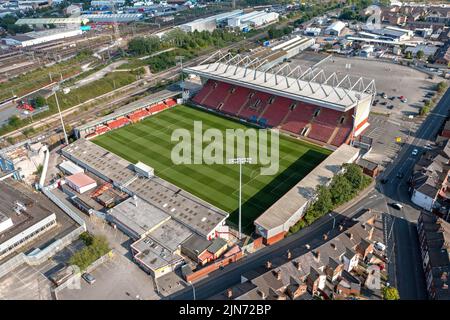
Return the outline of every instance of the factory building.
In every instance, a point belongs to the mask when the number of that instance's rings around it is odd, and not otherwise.
[[[227,20],[232,17],[241,15],[244,12],[241,10],[236,10],[224,13],[212,16],[205,18],[198,19],[185,24],[179,26],[180,29],[185,32],[204,31],[212,31],[218,26],[226,25]]]
[[[27,47],[40,44],[62,39],[79,36],[83,32],[79,29],[49,29],[51,30],[37,31],[30,32],[23,34],[18,34],[13,36],[9,36],[2,39],[3,43],[9,46],[20,47]]]
[[[338,36],[340,36],[342,32],[345,27],[346,26],[344,22],[340,21],[336,21],[326,28],[324,33],[327,35]]]
[[[228,23],[227,21],[229,27],[237,27],[242,29],[250,27],[257,28],[270,23],[274,22],[278,20],[279,14],[275,12],[254,11],[249,13],[233,17],[228,18]]]
[[[68,18],[23,18],[19,19],[14,23],[17,25],[28,25],[31,27],[35,26],[38,27],[42,27],[45,25],[55,25],[59,27],[81,26],[79,25],[89,23],[89,19],[78,17],[70,17]]]

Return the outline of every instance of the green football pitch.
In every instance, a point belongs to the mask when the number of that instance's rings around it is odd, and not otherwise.
[[[223,132],[227,129],[250,128],[245,124],[204,111],[186,106],[176,106],[137,123],[105,134],[95,139],[95,143],[133,163],[140,161],[149,165],[155,169],[155,174],[202,199],[230,213],[229,222],[236,225],[238,221],[239,165],[233,164],[174,164],[171,159],[172,148],[178,143],[171,141],[172,132],[176,129],[183,128],[193,132],[194,121],[202,121],[203,130],[210,128],[218,129]],[[280,135],[279,146],[279,171],[274,175],[260,175],[260,165],[254,164],[243,165],[242,176],[242,226],[244,231],[249,232],[253,231],[253,221],[330,154],[329,150],[295,139]]]

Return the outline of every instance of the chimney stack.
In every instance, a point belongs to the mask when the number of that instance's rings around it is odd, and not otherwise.
[[[233,295],[233,293],[232,288],[228,288],[230,289],[227,289],[227,295],[228,299],[231,299]]]
[[[330,246],[335,250],[337,250],[337,248],[335,244],[333,243],[331,243]]]
[[[272,264],[271,261],[268,260],[266,263],[266,267],[267,269],[271,269],[272,268]]]
[[[315,259],[318,263],[320,260],[320,251],[318,250],[316,250],[315,255],[314,253]]]
[[[274,274],[277,280],[281,280],[281,270],[278,270],[274,271]]]
[[[288,248],[287,253],[287,258],[289,261],[292,257],[292,254],[290,250]]]
[[[327,234],[323,234],[323,240],[327,241],[326,240],[328,239],[328,235]]]
[[[263,300],[266,299],[266,295],[262,290],[258,290],[258,292]]]
[[[339,225],[339,230],[340,232],[343,231],[344,228],[343,225]]]
[[[295,263],[297,270],[301,270],[301,265],[299,261],[298,261]]]
[[[352,240],[353,240],[353,235],[350,231],[348,234],[349,239]]]

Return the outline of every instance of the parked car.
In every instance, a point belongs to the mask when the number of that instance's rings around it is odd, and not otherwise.
[[[402,205],[399,203],[392,203],[391,205],[394,209],[401,210],[403,209],[403,205]]]
[[[382,178],[380,182],[383,184],[386,184],[389,180],[390,179],[384,178],[383,179]]]
[[[378,250],[383,251],[387,248],[386,247],[383,243],[379,242],[375,242],[374,247]]]
[[[412,154],[411,152],[412,156],[416,156],[418,153],[418,149],[414,148],[416,149],[413,149]]]
[[[394,107],[394,105],[393,106],[392,104],[386,107],[390,110],[392,110]]]
[[[408,102],[406,101],[408,101],[406,97],[402,96],[400,96],[400,98],[401,102],[406,103]]]
[[[88,273],[84,273],[82,276],[82,277],[87,283],[91,284],[91,285],[95,283],[96,279],[95,278],[92,274]]]

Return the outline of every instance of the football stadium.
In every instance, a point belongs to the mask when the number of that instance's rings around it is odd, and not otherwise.
[[[255,231],[269,244],[279,241],[304,214],[307,208],[315,198],[317,186],[329,183],[335,174],[341,171],[343,164],[353,162],[359,157],[359,150],[352,145],[367,127],[371,104],[376,91],[374,80],[334,73],[328,74],[323,70],[313,67],[293,66],[287,62],[274,64],[266,59],[218,52],[198,65],[182,69],[192,79],[200,79],[196,90],[183,89],[178,92],[164,92],[158,99],[146,98],[135,102],[103,118],[75,129],[78,140],[62,152],[66,157],[133,196],[137,196],[170,215],[176,220],[209,239],[218,236],[226,218],[229,226],[236,226],[238,221],[239,187],[239,164],[174,164],[170,155],[176,143],[171,138],[174,130],[181,129],[195,136],[194,122],[201,121],[203,130],[215,129],[223,133],[228,129],[244,129],[253,128],[278,129],[281,133],[279,143],[279,169],[275,175],[261,175],[259,164],[244,164],[242,175],[242,226],[245,233],[249,234]],[[142,166],[146,166],[147,176],[139,175]]]
[[[154,168],[155,174],[200,198],[230,213],[230,222],[237,223],[239,180],[239,165],[229,164],[173,164],[171,157],[171,152],[175,144],[170,140],[173,130],[181,128],[186,129],[193,133],[194,121],[202,121],[204,131],[210,128],[218,129],[224,133],[226,129],[245,129],[249,126],[202,110],[184,106],[177,106],[131,126],[109,132],[94,139],[93,142],[133,163],[142,162]],[[260,174],[260,164],[244,164],[242,175],[242,213],[242,224],[243,230],[249,232],[253,231],[253,221],[331,153],[331,151],[312,144],[284,136],[280,136],[279,165],[278,173],[272,176]]]

